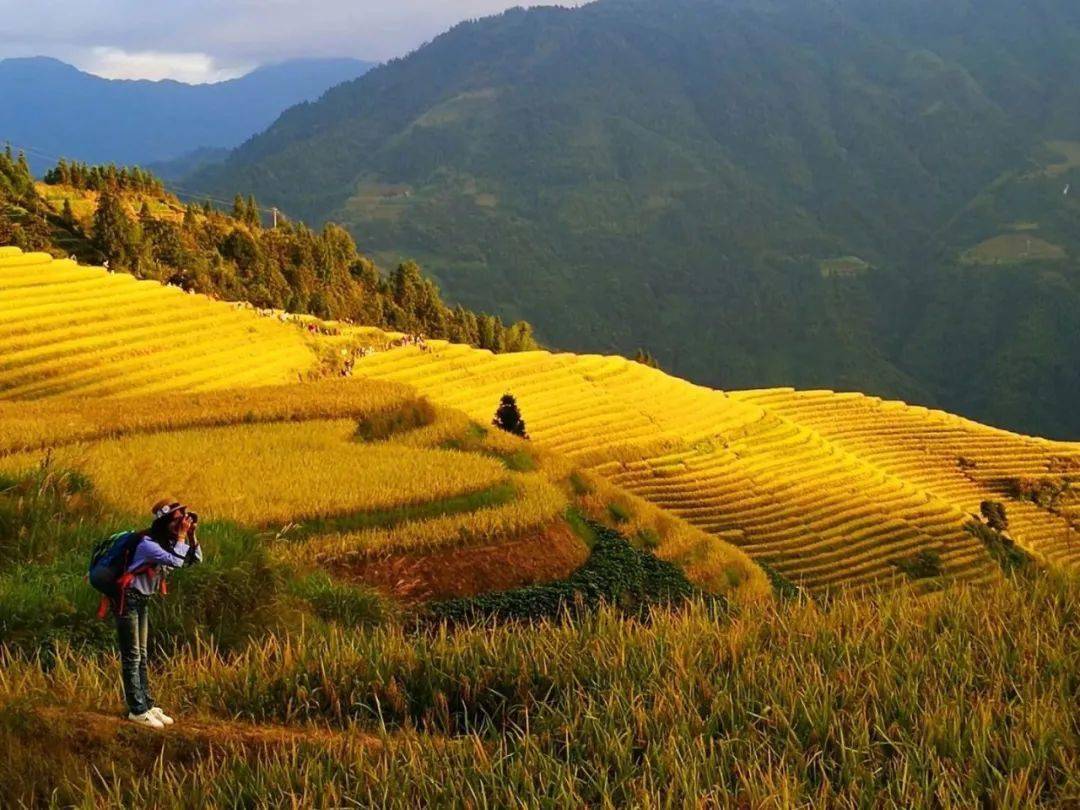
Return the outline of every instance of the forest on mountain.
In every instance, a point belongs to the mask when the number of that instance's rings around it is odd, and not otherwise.
[[[93,264],[107,263],[109,269],[159,281],[225,300],[249,301],[256,306],[352,322],[465,343],[499,352],[536,349],[531,326],[524,322],[504,325],[500,318],[445,304],[434,281],[424,275],[416,262],[404,261],[387,275],[361,253],[345,230],[329,223],[317,231],[281,217],[273,228],[264,223],[265,214],[253,197],[237,196],[230,211],[221,211],[208,203],[184,204],[166,191],[162,181],[143,169],[62,161],[37,185],[24,155],[13,156],[10,150],[0,154],[0,245],[14,245],[28,251],[43,251]]]
[[[1058,437],[1080,437],[1080,266],[1080,201],[1065,189],[1080,185],[1080,7],[1065,0],[819,1],[602,0],[576,9],[534,8],[461,24],[424,47],[285,113],[268,131],[244,144],[224,164],[193,175],[187,183],[219,194],[248,191],[308,222],[342,222],[367,254],[391,264],[408,255],[423,263],[455,302],[535,323],[543,340],[568,349],[651,353],[662,367],[702,383],[729,389],[781,385],[851,389],[942,407],[1000,426]]]

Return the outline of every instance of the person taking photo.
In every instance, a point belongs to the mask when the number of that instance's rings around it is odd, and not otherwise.
[[[151,695],[148,678],[149,605],[153,594],[166,592],[166,577],[172,569],[202,562],[202,552],[197,536],[198,515],[177,501],[163,500],[152,506],[153,521],[147,529],[113,535],[96,549],[90,562],[89,582],[103,594],[99,614],[102,618],[111,610],[115,617],[123,690],[130,721],[146,727],[160,729],[175,722],[155,702]]]

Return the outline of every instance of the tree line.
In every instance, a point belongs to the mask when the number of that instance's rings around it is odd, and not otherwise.
[[[10,145],[0,152],[0,245],[13,245],[25,251],[47,250],[51,245],[51,232],[48,220],[48,205],[37,195],[32,174],[24,154],[20,152],[17,156],[13,154]]]
[[[102,191],[108,188],[121,191],[155,195],[161,197],[166,195],[164,183],[150,172],[139,167],[118,167],[114,164],[92,165],[75,161],[69,162],[62,158],[55,167],[47,171],[43,177],[44,182],[50,185],[62,185],[81,190]]]
[[[501,353],[537,349],[531,325],[524,321],[505,325],[499,317],[445,304],[436,283],[414,262],[404,262],[387,275],[358,250],[349,232],[332,223],[317,230],[279,216],[275,227],[265,227],[256,199],[237,195],[231,211],[223,211],[208,202],[184,204],[165,191],[162,182],[144,170],[61,162],[44,176],[47,184],[97,193],[93,216],[77,217],[67,197],[59,215],[37,194],[26,160],[12,157],[9,150],[0,160],[0,192],[6,199],[0,210],[16,208],[24,212],[21,221],[4,230],[4,214],[0,214],[0,243],[65,255],[56,236],[78,237],[98,262],[108,262],[108,268],[227,300],[246,300],[257,306],[369,325],[469,344]]]

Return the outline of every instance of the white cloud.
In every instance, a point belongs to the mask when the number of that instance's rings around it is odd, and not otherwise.
[[[77,60],[77,66],[86,71],[109,79],[173,79],[188,83],[212,83],[238,77],[249,71],[254,65],[248,64],[224,66],[208,54],[195,52],[129,51],[114,47],[97,46],[90,49],[89,53],[85,58]]]
[[[97,74],[130,78],[172,78],[198,82],[225,79],[243,68],[298,57],[351,57],[375,61],[401,56],[460,21],[499,12],[516,5],[533,5],[537,0],[80,0],[0,0],[0,19],[4,20],[0,58],[19,55],[50,55]],[[580,5],[586,0],[545,0],[565,7]]]

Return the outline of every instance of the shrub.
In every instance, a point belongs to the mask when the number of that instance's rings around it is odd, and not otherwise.
[[[892,564],[913,580],[931,578],[940,576],[942,572],[941,555],[935,550],[923,549],[912,555],[892,561]]]
[[[1012,497],[1023,500],[1027,500],[1043,508],[1052,509],[1056,507],[1061,496],[1069,489],[1070,485],[1068,481],[1051,478],[1033,478],[1022,477],[1009,479],[1009,493]]]
[[[637,532],[636,536],[643,548],[651,552],[656,550],[660,546],[662,539],[659,533],[655,529],[649,528],[642,528]]]
[[[435,409],[427,399],[419,398],[401,404],[392,408],[371,412],[357,421],[356,436],[359,440],[367,442],[385,440],[394,435],[433,424],[436,417]]]
[[[988,526],[992,529],[999,532],[1007,530],[1008,526],[1008,519],[1005,507],[1001,502],[985,500],[980,503],[980,511]]]
[[[569,480],[572,492],[576,496],[590,495],[595,491],[595,487],[582,473],[575,471],[570,475]]]
[[[633,517],[632,510],[624,504],[617,502],[613,502],[607,505],[608,514],[615,523],[622,524],[630,522]]]
[[[79,473],[55,467],[51,455],[46,455],[37,468],[21,476],[0,479],[0,567],[18,563],[48,563],[73,547],[86,547],[96,525],[101,520],[101,513],[88,479]]]
[[[112,622],[99,620],[95,613],[101,596],[85,581],[85,561],[82,555],[71,555],[66,559],[48,565],[32,564],[17,565],[0,575],[0,640],[12,648],[49,655],[61,644],[70,643],[105,649],[113,644],[114,632]]]
[[[1006,574],[1021,573],[1031,569],[1034,563],[1033,559],[1027,552],[1015,545],[1014,541],[1006,534],[978,521],[971,521],[964,525],[965,530],[981,541],[986,547],[991,556]]]
[[[157,642],[168,648],[193,639],[196,634],[211,635],[220,647],[229,648],[241,646],[251,635],[277,623],[285,609],[283,599],[286,570],[271,559],[267,538],[229,523],[216,523],[200,529],[204,551],[204,561],[198,565],[176,571],[170,578],[170,593],[154,606],[150,626]]]

